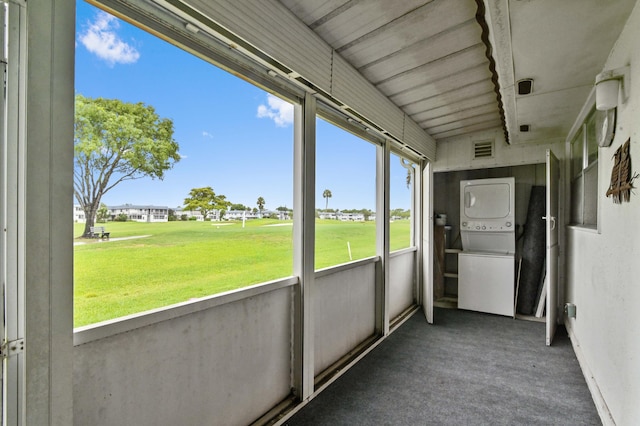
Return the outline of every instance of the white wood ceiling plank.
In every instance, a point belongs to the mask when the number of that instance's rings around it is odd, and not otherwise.
[[[474,0],[458,0],[454,2],[443,0],[438,0],[430,3],[412,13],[390,23],[350,44],[348,48],[339,50],[342,56],[358,68],[362,66],[387,56],[404,48],[440,33],[474,18],[477,8]]]
[[[404,0],[400,2],[385,0],[369,0],[365,1],[354,2],[354,6],[348,9],[313,29],[319,34],[333,47],[338,50],[351,43],[373,32],[397,19],[402,19],[403,16],[428,3],[433,0]]]
[[[468,108],[460,111],[456,111],[452,113],[434,118],[425,120],[418,122],[419,125],[424,128],[432,128],[436,126],[447,124],[461,120],[462,120],[480,115],[491,113],[496,114],[497,105],[494,97],[493,102],[472,108]]]
[[[453,53],[446,56],[412,69],[396,75],[376,85],[381,91],[389,96],[395,95],[415,87],[420,86],[441,78],[449,74],[452,69],[457,70],[478,65],[484,63],[489,68],[488,60],[485,54],[486,47],[482,44],[476,44],[468,48]]]
[[[442,78],[423,85],[417,86],[390,97],[390,100],[401,107],[426,99],[432,98],[444,92],[448,92],[470,84],[492,79],[487,63],[483,63],[472,68],[464,69],[457,71],[455,68],[450,70],[449,74]]]
[[[484,93],[463,99],[457,102],[454,102],[430,109],[426,109],[411,115],[412,119],[419,123],[426,120],[450,115],[451,114],[464,111],[468,109],[474,109],[477,107],[487,104],[493,104],[497,106],[496,94],[493,89]]]
[[[443,93],[428,99],[423,100],[406,106],[402,109],[408,114],[413,115],[429,109],[432,109],[452,103],[463,101],[474,96],[483,94],[495,90],[492,81],[481,81],[476,83],[461,87],[455,90]]]
[[[372,62],[369,58],[347,58],[357,64],[363,64],[359,68],[363,75],[376,84],[383,82],[409,70],[444,59],[453,54],[464,51],[473,46],[477,46],[481,43],[480,39],[481,31],[475,20],[469,20],[460,25],[397,51],[393,51],[388,55]]]

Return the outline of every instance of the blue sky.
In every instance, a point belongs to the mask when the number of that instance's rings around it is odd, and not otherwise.
[[[257,198],[263,196],[267,209],[292,205],[293,172],[292,168],[293,142],[292,106],[260,89],[208,63],[83,2],[77,2],[75,91],[89,97],[117,98],[127,102],[141,102],[153,106],[159,115],[174,120],[174,139],[179,143],[182,159],[166,173],[163,182],[147,178],[123,182],[105,194],[102,201],[108,205],[129,204],[149,204],[180,207],[191,188],[211,186],[217,194],[224,194],[229,201],[255,208]],[[330,189],[329,209],[368,208],[375,211],[375,146],[319,119],[317,134],[317,152],[316,203],[318,208],[324,208],[325,200],[322,196],[323,189]],[[410,197],[404,181],[406,172],[397,161],[392,161],[391,208],[409,208]]]

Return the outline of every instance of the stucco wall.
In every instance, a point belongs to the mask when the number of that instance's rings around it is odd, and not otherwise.
[[[639,307],[640,298],[640,191],[635,190],[629,203],[615,204],[606,195],[613,164],[612,157],[616,149],[631,137],[632,166],[634,173],[640,171],[640,78],[640,8],[637,4],[607,61],[605,69],[611,69],[631,64],[631,94],[629,99],[618,107],[618,118],[615,138],[611,146],[599,149],[599,165],[598,200],[600,212],[599,232],[572,228],[567,230],[567,301],[577,304],[577,318],[567,322],[584,367],[593,378],[594,390],[600,393],[615,423],[619,425],[640,424],[640,320]]]

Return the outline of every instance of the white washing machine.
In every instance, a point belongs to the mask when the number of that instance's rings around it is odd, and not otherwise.
[[[459,265],[458,278],[459,282],[458,293],[458,308],[501,315],[514,316],[514,255],[476,252],[461,252],[458,256]]]
[[[515,258],[515,178],[501,178],[460,181],[460,227],[463,250],[458,256],[458,308],[509,316],[514,316],[514,307],[515,281],[514,276]]]

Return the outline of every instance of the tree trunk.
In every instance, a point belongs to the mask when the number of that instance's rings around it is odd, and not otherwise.
[[[98,209],[99,200],[88,206],[82,206],[85,214],[85,225],[83,233],[81,238],[89,238],[91,235],[90,228],[94,226],[96,214]]]

